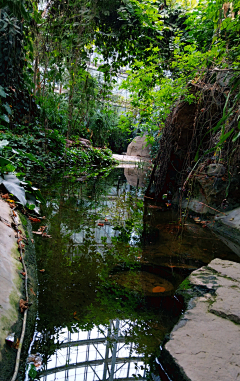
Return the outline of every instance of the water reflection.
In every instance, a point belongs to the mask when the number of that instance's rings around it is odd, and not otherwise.
[[[86,381],[103,380],[119,380],[123,381],[138,380],[145,380],[146,372],[145,358],[137,353],[133,348],[133,344],[127,344],[125,333],[129,326],[128,321],[121,321],[118,319],[110,321],[108,327],[103,326],[95,327],[91,330],[72,333],[65,328],[58,337],[61,343],[57,352],[51,356],[48,362],[44,367],[40,379],[44,381],[67,380],[75,381],[82,380]]]
[[[42,206],[42,214],[46,216],[46,230],[52,239],[35,238],[38,268],[46,271],[39,272],[38,317],[36,333],[30,349],[30,354],[39,353],[43,356],[43,371],[37,377],[43,380],[77,380],[82,381],[113,380],[158,379],[157,367],[154,369],[154,359],[165,336],[175,324],[182,309],[181,301],[174,296],[174,292],[183,279],[195,268],[199,267],[216,257],[232,259],[234,255],[207,231],[189,221],[179,236],[178,225],[178,213],[163,206],[157,207],[144,199],[141,188],[142,180],[134,180],[135,187],[126,182],[123,169],[114,169],[107,178],[92,178],[86,182],[78,179],[56,179],[41,189],[48,203]],[[39,229],[37,224],[33,230]]]

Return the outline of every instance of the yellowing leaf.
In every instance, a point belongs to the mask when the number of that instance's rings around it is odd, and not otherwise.
[[[165,288],[160,286],[157,286],[153,288],[152,291],[154,293],[159,293],[164,292],[167,290]]]

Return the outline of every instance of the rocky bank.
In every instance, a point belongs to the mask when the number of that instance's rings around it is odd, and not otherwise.
[[[11,208],[7,202],[0,200],[0,296],[0,381],[4,381],[11,380],[14,372],[16,357],[22,330],[23,315],[20,310],[19,303],[22,298],[25,299],[24,279],[22,263],[19,260],[20,254],[18,248],[18,240],[16,236],[16,228],[11,217]],[[27,267],[28,277],[29,305],[31,306],[28,311],[26,328],[23,346],[21,349],[22,358],[27,356],[28,347],[33,333],[37,308],[37,286],[36,263],[34,244],[32,240],[31,225],[22,215],[21,218],[19,213],[15,212],[19,224],[18,227],[25,238],[25,246],[23,255]],[[25,366],[23,361],[20,365],[17,379],[24,379]],[[12,342],[5,339],[11,334]]]
[[[160,359],[161,363],[171,378],[175,381],[240,381],[240,264],[226,260],[214,259],[209,264],[193,272],[188,279],[184,281],[179,291],[188,301],[188,307],[178,323],[171,333],[169,341],[164,345]]]

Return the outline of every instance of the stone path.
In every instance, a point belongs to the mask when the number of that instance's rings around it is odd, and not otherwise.
[[[171,334],[170,339],[165,346],[163,352],[163,358],[165,350],[166,357],[172,361],[177,370],[178,377],[172,380],[203,381],[240,381],[240,264],[225,260],[215,259],[207,267],[203,267],[193,272],[189,278],[191,288],[198,292],[201,296],[196,296],[190,300],[187,310],[173,330]],[[191,292],[190,288],[187,292]]]
[[[233,252],[240,256],[240,207],[235,209],[224,213],[224,214],[220,213],[215,216],[214,222],[208,225],[216,234],[226,245],[230,247]]]
[[[234,228],[240,230],[240,208],[236,208],[236,209],[230,211],[225,213],[226,214],[220,214],[214,218],[214,219],[224,225],[226,225],[232,228]]]
[[[151,161],[150,159],[146,157],[134,156],[125,155],[113,154],[113,158],[117,160],[121,163],[146,163],[151,163]]]

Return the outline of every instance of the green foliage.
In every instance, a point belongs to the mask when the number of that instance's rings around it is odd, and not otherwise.
[[[168,54],[163,50],[159,51],[159,47],[151,40],[151,48],[145,47],[146,54],[152,53],[140,61],[137,56],[128,73],[128,78],[121,86],[131,92],[131,103],[134,109],[135,116],[135,127],[139,133],[148,133],[150,142],[154,144],[152,154],[156,154],[159,139],[161,139],[161,131],[170,112],[179,99],[184,100],[190,103],[197,100],[198,94],[194,95],[189,92],[189,83],[199,83],[203,78],[213,84],[222,74],[222,82],[226,82],[232,91],[222,89],[223,94],[226,94],[226,106],[223,111],[222,118],[212,132],[216,134],[218,129],[221,129],[221,135],[213,150],[223,146],[225,142],[231,139],[235,142],[240,135],[237,129],[238,121],[236,115],[239,99],[238,95],[239,87],[239,16],[239,2],[225,3],[223,1],[206,1],[202,0],[190,10],[185,9],[179,10],[180,6],[176,2],[174,6],[165,7],[157,14],[162,23],[157,25],[157,29],[162,36],[167,36],[169,24],[171,19],[171,37],[166,47]],[[210,80],[206,75],[210,72]],[[139,19],[144,23],[144,17]]]
[[[179,285],[178,290],[187,290],[192,288],[191,284],[188,278],[187,278]]]
[[[30,20],[30,16],[26,8],[25,7],[24,2],[21,0],[0,0],[0,9],[3,8],[8,7],[8,8],[13,15],[20,20],[20,19],[24,18],[24,19],[29,21]]]
[[[4,126],[10,125],[10,128],[14,128],[16,122],[22,122],[27,123],[33,118],[36,113],[36,106],[34,100],[30,97],[31,81],[31,75],[32,71],[26,53],[25,49],[32,50],[32,44],[28,37],[29,15],[24,7],[24,3],[20,1],[10,1],[3,1],[3,6],[5,3],[5,8],[1,9],[0,28],[1,31],[0,36],[0,117]],[[27,21],[23,22],[23,16]]]
[[[91,132],[91,138],[95,146],[105,146],[110,147],[112,151],[117,153],[121,153],[126,150],[129,139],[132,134],[131,124],[130,124],[125,116],[119,116],[116,109],[108,107],[104,109],[95,111],[91,117],[90,116],[89,128]]]
[[[30,181],[25,181],[24,175],[23,173],[15,174],[16,168],[15,164],[13,164],[12,160],[7,159],[6,157],[0,156],[0,184],[2,184],[8,192],[17,198],[22,205],[27,207],[32,210],[36,209],[36,202],[45,202],[40,192],[37,188],[33,187]],[[21,156],[21,160],[26,157],[30,160],[42,165],[42,164],[34,155],[24,152],[15,150],[8,146],[9,141],[3,139],[0,143],[0,150],[3,155],[9,153],[10,151],[14,154],[11,159],[17,154]],[[3,152],[5,147],[7,151]]]

